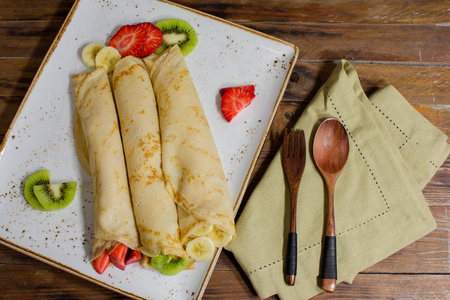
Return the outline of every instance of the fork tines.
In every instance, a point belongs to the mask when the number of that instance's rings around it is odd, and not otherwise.
[[[304,157],[306,154],[306,147],[304,134],[303,130],[299,130],[297,129],[293,130],[289,130],[286,128],[285,130],[283,144],[283,157],[289,158],[290,157]]]

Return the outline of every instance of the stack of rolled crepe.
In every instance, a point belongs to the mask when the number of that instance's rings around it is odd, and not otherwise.
[[[207,239],[217,247],[224,246],[235,237],[234,216],[228,186],[209,126],[179,46],[174,46],[160,56],[152,55],[143,61],[134,57],[126,57],[117,63],[112,79],[117,112],[106,72],[101,68],[89,74],[80,74],[73,77],[77,103],[74,118],[74,137],[78,155],[81,163],[88,173],[92,174],[94,185],[94,213],[95,219],[93,260],[110,244],[122,243],[150,257],[154,257],[160,254],[182,257],[188,256],[184,248],[190,241],[200,237]]]

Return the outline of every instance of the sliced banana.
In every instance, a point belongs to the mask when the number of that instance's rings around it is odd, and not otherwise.
[[[94,42],[87,45],[83,48],[81,56],[83,64],[88,68],[96,69],[96,57],[98,52],[105,47],[107,46],[105,44],[99,43]]]
[[[97,68],[101,67],[105,68],[107,73],[109,73],[113,71],[116,63],[121,59],[121,56],[117,49],[113,47],[108,46],[103,48],[97,53],[95,60]]]
[[[214,226],[211,224],[207,224],[207,225],[199,229],[192,234],[194,236],[198,237],[206,235],[212,231]]]
[[[213,241],[209,238],[205,236],[203,236],[194,239],[187,244],[186,249],[187,252],[190,257],[196,260],[201,261],[207,260],[211,258],[214,253],[215,249],[215,247]]]
[[[232,239],[232,235],[214,226],[213,230],[209,233],[207,235],[213,242],[215,246],[216,247],[223,247],[227,245]]]

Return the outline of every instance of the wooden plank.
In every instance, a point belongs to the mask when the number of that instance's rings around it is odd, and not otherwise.
[[[416,241],[394,254],[371,267],[363,271],[363,273],[402,273],[421,274],[428,273],[433,274],[444,273],[448,271],[448,250],[450,246],[450,241],[448,240],[449,232],[448,224],[450,220],[449,218],[450,206],[431,206],[430,208],[435,219],[438,227],[426,236]],[[11,265],[46,265],[46,264],[11,249],[0,244],[0,265],[6,264]],[[240,270],[239,265],[230,252],[224,250],[221,255],[216,266],[215,270],[224,271],[231,271]]]
[[[355,62],[351,62],[358,74],[365,92],[369,95],[379,88],[391,84],[413,105],[427,104],[432,105],[449,105],[448,98],[448,82],[450,82],[450,66],[419,66],[403,65],[367,64]],[[336,62],[312,62],[298,61],[295,67],[283,99],[287,101],[310,101],[329,77],[336,66]],[[15,96],[20,97],[24,96],[42,61],[42,58],[18,58],[16,59],[0,59],[0,97],[6,97]],[[440,113],[446,114],[447,106],[444,106]]]
[[[348,299],[373,298],[380,299],[446,299],[450,291],[448,283],[448,277],[445,275],[420,275],[400,274],[396,275],[392,274],[358,274],[352,284],[339,283],[334,293],[322,293],[310,299],[314,300],[327,299],[331,298]],[[251,285],[242,283],[243,279],[242,274],[237,271],[232,272],[228,271],[215,271],[208,286],[204,295],[203,299],[217,299],[219,294],[221,298],[228,299],[258,299]],[[267,299],[278,299],[274,296]]]
[[[106,299],[127,299],[125,297],[65,272],[44,266],[20,266],[20,269],[15,266],[3,266],[0,275],[1,282],[6,283],[2,288],[2,299],[25,299],[74,298],[101,300]],[[449,292],[448,277],[444,275],[374,274],[358,274],[352,284],[340,283],[333,294],[321,294],[311,299],[317,300],[327,298],[358,298],[397,299],[446,299]],[[258,299],[255,292],[250,283],[240,271],[215,271],[202,299]],[[267,299],[277,299],[275,296]]]
[[[354,61],[377,62],[408,62],[441,64],[450,62],[450,54],[447,46],[450,42],[450,26],[415,26],[360,24],[324,24],[294,23],[246,22],[246,26],[290,42],[299,46],[299,60],[334,60],[345,59]]]
[[[450,183],[450,155],[442,166],[438,170],[434,177],[430,181],[423,191],[423,193],[429,205],[439,206],[437,205],[449,205],[450,201],[450,195],[449,191]],[[450,136],[450,132],[449,131],[446,136]]]
[[[405,248],[383,261],[357,275],[353,285],[340,284],[338,289],[333,295],[344,297],[360,297],[362,289],[367,293],[374,294],[370,280],[377,282],[386,280],[387,274],[379,275],[379,273],[411,273],[407,275],[394,275],[387,277],[400,285],[405,276],[416,281],[416,289],[408,290],[409,295],[421,297],[420,290],[431,283],[423,273],[446,273],[446,253],[448,228],[439,228],[434,232]],[[72,275],[64,272],[28,257],[4,246],[0,246],[0,264],[2,268],[0,275],[0,281],[12,276],[7,275],[20,273],[19,277],[15,276],[3,290],[8,299],[14,299],[16,293],[25,297],[17,287],[26,285],[28,289],[37,291],[36,299],[43,299],[52,296],[53,284],[57,283],[57,292],[59,296],[76,291],[82,293],[87,300],[96,297],[100,299],[108,299],[112,298],[122,299],[119,295],[97,286]],[[213,299],[219,295],[227,298],[227,292],[231,293],[228,297],[251,299],[256,295],[250,283],[230,253],[223,251],[212,277],[205,294],[205,299]],[[440,207],[432,209],[439,226],[444,226],[448,221],[448,206],[445,211]],[[437,267],[435,249],[429,245],[440,239],[441,259],[442,264]],[[383,288],[384,297],[396,297],[392,290]],[[431,275],[433,279],[437,278],[436,284],[442,284],[443,277]],[[413,276],[414,272],[420,276]],[[431,290],[437,291],[436,287]],[[441,294],[432,294],[438,296]]]
[[[3,284],[2,289],[1,299],[15,299],[19,300],[26,299],[84,299],[88,300],[117,299],[130,299],[121,295],[71,274],[47,265],[1,265],[0,280]]]
[[[269,22],[246,22],[244,25],[295,44],[299,47],[299,59],[310,61],[333,61],[341,59],[370,62],[394,62],[428,64],[450,64],[450,53],[447,46],[450,42],[450,26],[438,26],[420,25],[412,26],[390,25],[327,24],[291,23]],[[9,22],[1,21],[0,26],[0,36],[4,36],[0,50],[0,57],[43,57],[46,53],[62,24],[62,21],[50,21],[34,22],[32,27],[29,22]],[[96,42],[109,42],[105,40]]]
[[[396,275],[390,274],[378,274],[374,275],[362,274],[358,274],[352,284],[341,283],[337,285],[335,292],[331,294],[324,292],[315,297],[311,298],[311,300],[331,299],[335,298],[344,299],[368,298],[381,299],[447,299],[450,292],[450,288],[448,276],[444,275],[418,275],[400,274]]]
[[[2,8],[0,11],[0,21],[9,21],[24,20],[28,21],[35,20],[58,20],[63,21],[66,17],[74,2],[74,0],[48,0],[40,2],[36,5],[31,4],[29,0],[2,0]]]
[[[276,1],[243,1],[238,4],[229,0],[220,1],[220,4],[212,0],[198,2],[194,0],[176,0],[175,2],[227,19],[238,21],[255,21],[263,23],[268,21],[297,22],[342,23],[377,24],[436,24],[449,23],[450,19],[446,11],[448,7],[442,1],[436,0],[427,1],[413,0],[406,3],[394,0],[386,1],[379,0],[369,1],[348,0],[340,1],[319,1],[310,0],[298,1],[294,0]]]
[[[6,246],[2,245],[0,245],[0,266],[5,265],[14,265],[18,266],[23,265],[30,265],[45,266],[49,266],[43,262],[42,262],[24,254],[14,250]]]
[[[397,64],[368,64],[356,62],[350,62],[353,66],[358,74],[362,86],[367,95],[369,96],[378,89],[390,85],[394,86],[412,105],[428,104],[433,105],[437,104],[449,105],[448,96],[448,82],[450,82],[450,66],[409,65]],[[336,62],[305,62],[300,60],[296,64],[283,100],[296,101],[311,101],[319,89],[328,79],[336,66]]]
[[[445,133],[450,134],[448,94],[447,84],[450,80],[450,66],[415,66],[353,63],[360,77],[362,86],[368,95],[381,87],[391,84],[399,90],[404,96],[409,101],[428,119]],[[268,155],[274,154],[278,146],[273,147],[272,140],[279,140],[280,135],[286,126],[292,126],[298,118],[308,103],[326,81],[335,67],[336,63],[297,62],[282,103],[275,117],[265,148],[270,149]],[[2,59],[0,67],[0,135],[3,137],[21,101],[30,85],[33,78],[42,61],[39,57],[30,59],[23,58],[21,59]]]
[[[59,30],[62,25],[62,21],[48,21],[32,22],[32,23],[23,21],[21,22],[6,22],[2,21],[0,24],[0,36],[2,36],[2,47],[0,47],[0,57],[5,58],[30,57],[44,57],[56,36]]]
[[[392,255],[369,268],[361,272],[366,274],[371,273],[386,273],[431,274],[443,274],[449,272],[448,265],[450,242],[448,238],[450,234],[450,230],[448,226],[450,219],[450,206],[432,206],[430,209],[434,217],[437,224],[437,228],[424,237],[414,242]]]
[[[428,235],[418,240],[363,272],[376,273],[445,273],[448,268],[447,255],[450,241],[448,240],[449,230],[448,226],[450,206],[431,206],[430,208],[437,223],[438,227]],[[30,265],[46,265],[41,262],[13,250],[5,246],[0,245],[0,265],[5,264]],[[239,270],[240,268],[234,259],[232,254],[224,250],[216,266],[216,270]]]
[[[0,142],[8,129],[20,105],[21,101],[16,98],[10,98],[8,99],[0,97]]]
[[[238,4],[231,0],[216,1],[212,0],[201,1],[189,0],[176,0],[172,1],[219,17],[241,22],[250,21],[265,22],[269,21],[298,22],[343,23],[378,24],[445,24],[450,22],[445,1],[437,0],[424,1],[420,0],[411,0],[406,3],[394,0],[386,1],[381,0],[367,1],[350,0],[338,1],[320,1],[310,0],[298,1],[294,0],[276,1],[242,1]],[[75,0],[48,0],[41,3],[37,6],[31,5],[28,0],[3,0],[0,15],[0,20],[4,21],[19,20],[64,20],[72,6]]]
[[[33,58],[11,59],[0,59],[0,97],[6,97],[9,99],[13,99],[9,97],[17,97],[14,99],[19,99],[23,98],[31,83],[42,61],[42,58]]]

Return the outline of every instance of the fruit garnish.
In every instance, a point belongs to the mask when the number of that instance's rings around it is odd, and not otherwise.
[[[189,242],[186,247],[186,251],[191,258],[201,261],[210,259],[214,253],[215,249],[215,247],[213,242],[210,238],[206,236],[202,236],[194,239]]]
[[[94,42],[87,45],[83,48],[81,56],[83,64],[88,68],[95,69],[96,67],[96,57],[98,52],[105,47],[107,46],[105,44],[99,43]]]
[[[145,45],[147,34],[143,26],[137,25],[126,25],[121,27],[117,32],[111,39],[108,45],[117,49],[122,57],[130,55],[137,56],[141,52]]]
[[[222,96],[229,90],[233,88],[239,89],[243,89],[244,90],[250,92],[254,94],[255,92],[255,86],[253,85],[244,85],[246,86],[229,87],[224,88],[220,89],[220,95]]]
[[[214,226],[212,224],[208,224],[200,228],[191,235],[198,237],[201,236],[206,235],[212,231]]]
[[[121,56],[118,50],[113,47],[109,46],[102,48],[97,54],[95,59],[96,67],[104,67],[107,73],[109,73],[113,71],[116,63],[121,59]]]
[[[33,191],[37,199],[42,206],[46,210],[58,210],[67,207],[74,199],[76,191],[77,186],[77,182],[69,182],[65,183],[59,183],[36,185],[33,187]]]
[[[110,262],[110,259],[106,250],[102,253],[102,254],[95,259],[94,258],[93,265],[94,269],[100,274],[101,274],[105,271],[108,266]]]
[[[160,46],[162,41],[163,41],[163,37],[160,29],[156,27],[156,26],[149,22],[144,22],[137,25],[141,27],[146,31],[146,38],[143,49],[135,56],[141,57],[145,57],[155,52],[156,49]]]
[[[160,46],[156,49],[155,53],[160,54],[173,45],[178,44],[183,54],[183,56],[187,56],[196,46],[198,42],[198,38],[196,33],[193,27],[186,21],[178,19],[167,19],[156,23],[155,26],[161,30],[162,34],[163,40]]]
[[[128,253],[125,263],[127,265],[140,261],[142,258],[142,253],[136,250],[130,250]]]
[[[232,239],[232,235],[214,226],[213,230],[210,232],[209,232],[207,236],[212,240],[216,248],[217,247],[223,247],[227,245]]]
[[[50,171],[46,169],[45,169],[30,175],[30,176],[26,181],[25,183],[24,192],[25,197],[28,203],[33,207],[40,210],[45,210],[45,209],[40,203],[36,197],[32,188],[36,185],[49,184],[50,182]]]
[[[124,244],[120,244],[109,254],[109,258],[112,263],[117,267],[122,270],[125,270],[126,263],[125,262],[128,251],[129,248]]]
[[[162,273],[162,274],[171,276],[179,273],[188,267],[192,260],[188,258],[183,258],[173,255],[165,255],[161,253],[156,257],[151,257],[151,266],[155,269]]]
[[[221,108],[224,116],[229,123],[240,111],[241,111],[251,103],[255,96],[255,94],[238,87],[234,88],[231,88],[223,94],[222,99]]]

